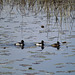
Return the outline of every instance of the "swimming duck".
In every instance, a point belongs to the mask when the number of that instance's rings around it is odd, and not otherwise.
[[[38,46],[42,46],[43,48],[44,44],[44,41],[42,39],[41,43],[37,43],[34,45]]]
[[[62,44],[66,44],[68,42],[65,41],[63,42],[62,43]]]
[[[57,41],[58,42],[51,45],[53,47],[57,47],[55,48],[60,47],[60,43],[61,42]]]
[[[24,46],[24,40],[21,40],[21,42],[18,42],[13,45],[20,46]]]

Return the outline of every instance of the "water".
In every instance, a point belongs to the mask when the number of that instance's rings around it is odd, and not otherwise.
[[[61,17],[60,14],[61,13],[54,15],[54,7],[50,7],[52,8],[52,11],[50,15],[48,11],[47,10],[47,14],[45,10],[44,9],[43,11],[44,7],[40,12],[37,7],[35,12],[34,10],[36,5],[30,8],[28,8],[28,5],[25,9],[24,6],[21,8],[20,9],[19,5],[16,5],[16,1],[14,1],[9,3],[7,4],[9,5],[5,4],[3,6],[2,12],[0,9],[0,75],[74,75],[75,73],[75,59],[74,61],[75,55],[75,19],[74,20],[75,16],[74,15],[75,11],[73,10],[72,9],[70,13],[69,10],[69,8],[65,10],[67,10],[68,10],[68,12],[66,11],[65,14],[71,14],[71,16],[67,15],[66,17],[64,16]],[[24,49],[20,49],[22,48],[18,46],[14,46],[14,43],[21,41],[22,39],[26,42],[25,43]],[[45,41],[45,45],[43,51],[40,46],[35,46],[36,43],[41,42],[41,40],[43,40]],[[52,44],[57,42],[58,40],[61,44],[60,43],[60,48],[59,50],[56,48],[49,46]],[[14,6],[10,7],[10,5],[13,5],[13,2],[15,2],[15,4]],[[64,44],[61,43],[65,41],[67,42]],[[44,26],[44,28],[41,28],[41,26]],[[36,4],[38,4],[37,1]],[[48,16],[51,15],[51,17]],[[40,5],[38,6],[39,7],[40,7]],[[32,10],[33,7],[33,12]],[[11,8],[13,7],[13,9]],[[38,14],[37,12],[38,10]],[[60,9],[59,10],[60,12]]]

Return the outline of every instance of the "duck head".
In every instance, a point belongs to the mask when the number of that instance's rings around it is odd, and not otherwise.
[[[43,40],[41,41],[42,45],[44,45],[44,41]]]
[[[21,40],[21,44],[24,44],[24,40]]]
[[[60,45],[60,43],[61,42],[57,41],[57,44]]]

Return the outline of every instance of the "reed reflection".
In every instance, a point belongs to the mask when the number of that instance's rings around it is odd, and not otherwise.
[[[7,13],[5,13],[5,14],[9,15],[7,14],[9,12],[11,13],[14,8],[16,7],[17,12],[22,16],[22,18],[26,16],[28,14],[35,13],[33,14],[38,15],[40,13],[46,14],[47,20],[46,26],[45,24],[44,27],[45,27],[47,34],[48,40],[50,39],[48,38],[53,38],[52,35],[52,34],[49,36],[50,33],[56,33],[56,31],[58,32],[57,35],[57,41],[59,41],[63,39],[63,36],[66,42],[67,31],[68,33],[69,31],[71,36],[71,33],[73,25],[68,25],[67,22],[68,24],[68,19],[70,19],[70,17],[73,21],[74,17],[73,18],[74,14],[74,10],[75,10],[74,4],[74,0],[65,0],[67,1],[63,0],[64,1],[60,0],[12,0],[14,1],[10,0],[0,0],[0,16],[3,11],[1,10],[7,11]],[[10,11],[5,10],[5,8],[4,10],[5,6],[7,6],[11,7],[10,10]],[[21,35],[23,32],[23,25],[21,25]],[[51,32],[53,31],[52,27],[57,27],[54,32]],[[8,17],[9,16],[5,16],[4,18]],[[44,49],[44,47],[41,48]],[[64,25],[63,23],[64,21]]]

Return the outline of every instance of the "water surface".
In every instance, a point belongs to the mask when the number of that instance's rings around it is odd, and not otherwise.
[[[55,0],[50,0],[48,3],[48,0],[38,0],[40,1],[32,0],[17,0],[19,1],[11,0],[1,0],[0,3],[0,75],[74,75],[75,73],[75,59],[74,61],[75,55],[75,15],[75,9],[74,4],[75,6],[74,0],[68,1],[60,1],[58,0],[56,3]],[[14,46],[14,43],[21,41],[22,39],[26,42],[25,43],[24,49],[20,49],[22,48],[18,46]],[[43,40],[45,41],[45,45],[43,50],[42,51],[41,47],[35,46],[35,43],[40,42]],[[49,46],[52,44],[57,42],[58,40],[61,44],[60,43],[60,48],[59,50],[56,48]],[[65,44],[61,43],[65,41],[66,42]]]

